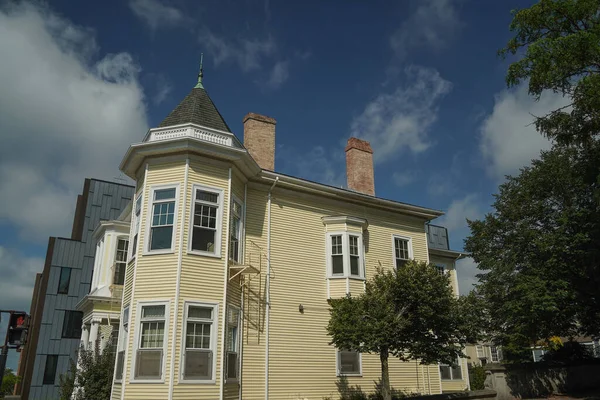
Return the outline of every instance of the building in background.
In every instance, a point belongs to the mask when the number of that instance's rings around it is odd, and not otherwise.
[[[50,237],[43,271],[36,278],[31,308],[31,325],[28,336],[28,342],[21,355],[17,374],[22,378],[15,391],[24,400],[42,400],[58,398],[59,376],[68,370],[71,359],[75,359],[81,338],[83,313],[75,307],[90,292],[96,247],[96,243],[92,234],[101,221],[116,219],[131,201],[134,188],[128,185],[86,178],[82,194],[78,196],[72,231],[70,238]]]
[[[490,343],[480,342],[481,343],[467,345],[465,352],[468,357],[468,363],[475,366],[479,366],[488,364],[493,363],[498,363],[502,361],[502,355],[500,347]]]
[[[196,86],[158,127],[149,130],[143,142],[130,146],[119,168],[136,182],[123,295],[123,304],[112,398],[232,399],[299,398],[319,399],[337,394],[336,382],[341,378],[370,392],[380,377],[379,356],[340,351],[331,346],[325,328],[329,319],[327,299],[363,293],[365,280],[374,275],[376,268],[400,268],[411,259],[435,262],[441,274],[449,274],[454,292],[458,296],[455,261],[464,254],[449,249],[446,229],[428,224],[443,212],[375,196],[373,153],[369,143],[352,137],[345,148],[348,190],[330,186],[275,172],[275,119],[251,113],[244,118],[244,145],[231,131],[203,87],[201,76]],[[406,392],[432,394],[469,388],[466,360],[458,360],[458,366],[428,365],[389,359],[390,380],[393,387]]]

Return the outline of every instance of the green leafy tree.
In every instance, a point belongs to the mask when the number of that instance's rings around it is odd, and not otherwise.
[[[510,65],[506,79],[509,87],[528,81],[529,93],[538,99],[545,90],[563,94],[568,100],[568,106],[553,111],[546,115],[539,116],[534,120],[538,131],[561,144],[574,144],[587,146],[597,139],[600,131],[600,0],[541,0],[529,8],[513,11],[513,19],[510,28],[514,35],[500,54],[506,56],[510,54],[519,56],[518,60]]]
[[[487,303],[493,343],[502,344],[505,357],[519,360],[531,357],[527,348],[541,340],[549,340],[552,336],[596,335],[600,333],[600,233],[600,203],[598,199],[598,183],[590,184],[600,173],[600,146],[596,145],[585,149],[574,147],[557,147],[541,154],[541,159],[534,161],[530,167],[523,168],[518,176],[509,178],[500,186],[493,205],[494,211],[479,221],[469,221],[471,234],[466,240],[465,249],[471,253],[480,270],[478,290]]]
[[[391,400],[388,363],[389,357],[395,357],[403,361],[416,360],[423,364],[442,362],[455,365],[468,339],[475,337],[475,332],[469,330],[468,316],[463,311],[466,304],[473,305],[471,300],[459,300],[453,295],[448,276],[441,275],[434,267],[426,263],[410,261],[405,267],[390,271],[378,270],[375,276],[366,283],[365,292],[357,297],[349,297],[330,300],[330,319],[327,330],[332,339],[331,343],[339,349],[378,354],[381,362],[381,393],[384,400]]]
[[[14,387],[19,380],[19,379],[14,373],[12,369],[6,368],[4,372],[3,378],[1,383],[0,392],[0,398],[4,398],[4,396],[13,394]]]
[[[95,348],[86,350],[82,348],[79,353],[78,365],[72,360],[69,372],[60,376],[60,400],[67,400],[109,400],[110,398],[114,372],[115,358],[115,354],[108,347],[101,353],[97,342]]]

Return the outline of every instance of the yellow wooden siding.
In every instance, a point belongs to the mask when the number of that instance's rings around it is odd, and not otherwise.
[[[121,399],[122,385],[121,383],[113,383],[111,396],[111,400],[119,400]]]
[[[177,319],[174,313],[174,302],[176,287],[179,237],[180,227],[182,222],[183,186],[185,171],[185,160],[159,165],[149,164],[146,183],[143,188],[143,220],[140,225],[139,242],[143,248],[147,248],[146,236],[149,232],[149,228],[151,208],[150,190],[153,185],[179,184],[179,209],[177,210],[175,235],[173,253],[144,255],[142,250],[138,255],[135,287],[130,304],[130,311],[131,319],[128,342],[128,353],[124,371],[125,399],[167,398],[168,395],[171,359],[170,354],[172,343],[172,326]],[[131,375],[132,361],[135,356],[135,340],[139,327],[137,323],[138,301],[169,300],[169,325],[165,332],[166,347],[164,377],[164,384],[150,383],[130,383]]]
[[[454,294],[457,296],[459,295],[458,288],[458,277],[457,272],[455,266],[455,259],[451,257],[443,257],[436,255],[430,255],[430,262],[434,264],[438,263],[446,265],[446,271],[449,276],[452,289]]]
[[[135,263],[133,259],[132,262],[129,262],[126,269],[124,284],[123,289],[123,304],[124,306],[130,303],[132,293],[133,281],[134,279]]]
[[[366,218],[369,222],[368,235],[365,234],[367,277],[372,276],[377,266],[393,267],[392,233],[412,237],[413,252],[416,259],[427,260],[426,240],[423,221],[401,217],[395,214],[371,210],[341,203],[334,206],[320,204],[317,197],[309,200],[288,196],[276,189],[273,195],[271,256],[272,262],[270,333],[270,386],[270,396],[277,399],[299,396],[315,400],[336,392],[336,351],[328,343],[330,339],[324,330],[329,318],[325,275],[326,261],[325,236],[321,217],[329,215],[350,215]],[[439,374],[436,368],[421,367],[414,363],[404,363],[391,359],[390,366],[392,385],[396,388],[413,392],[428,392],[430,381],[432,393],[440,393]],[[264,363],[264,345],[260,346],[244,345],[243,399],[252,399],[264,398]],[[266,193],[254,188],[249,193],[248,223],[247,228],[248,239],[258,241],[266,239],[266,211],[264,207]],[[352,384],[359,384],[366,390],[371,390],[381,374],[378,355],[363,355],[363,377],[349,379]],[[298,304],[304,305],[304,314],[298,311]],[[345,280],[341,280],[345,293]],[[428,380],[426,371],[430,371]],[[262,198],[264,203],[258,203]]]
[[[364,287],[365,285],[363,280],[353,279],[349,279],[349,293],[353,296],[357,296],[363,293],[364,293]]]
[[[329,289],[329,297],[334,299],[337,298],[345,297],[347,293],[347,278],[334,278],[328,279]]]

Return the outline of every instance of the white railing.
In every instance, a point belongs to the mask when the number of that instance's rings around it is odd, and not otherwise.
[[[212,143],[228,146],[233,146],[233,135],[198,127],[193,125],[184,126],[151,129],[148,134],[145,140],[147,142],[151,142],[172,139],[185,137],[192,138]]]

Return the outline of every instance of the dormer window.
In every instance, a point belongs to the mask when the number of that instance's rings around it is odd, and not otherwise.
[[[114,267],[113,282],[114,285],[124,285],[125,275],[127,254],[129,241],[124,238],[119,238],[117,244]]]

